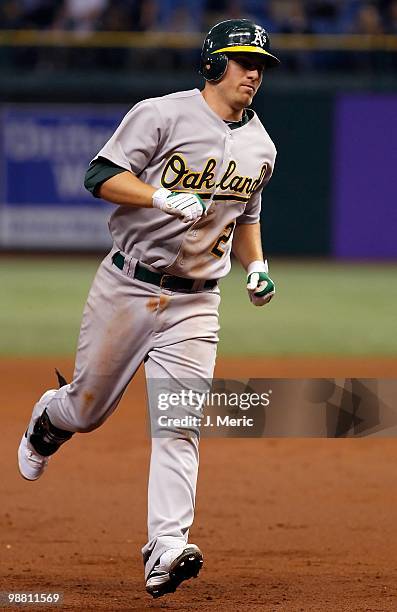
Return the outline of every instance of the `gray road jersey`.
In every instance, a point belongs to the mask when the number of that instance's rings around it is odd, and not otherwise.
[[[157,188],[162,186],[174,191],[198,192],[208,207],[208,216],[188,224],[157,209],[119,206],[112,216],[109,225],[112,236],[119,249],[154,268],[180,276],[194,278],[219,278],[226,275],[230,268],[230,251],[235,223],[256,223],[259,219],[262,189],[271,177],[276,155],[275,146],[256,115],[244,126],[232,131],[220,117],[211,110],[198,89],[141,101],[129,111],[113,135],[98,154],[132,172],[145,182]]]

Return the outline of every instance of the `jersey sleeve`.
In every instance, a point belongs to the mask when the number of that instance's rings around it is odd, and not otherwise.
[[[244,211],[235,221],[239,224],[254,224],[259,222],[260,218],[261,206],[262,192],[264,188],[270,180],[273,170],[273,166],[268,166],[268,169],[264,178],[262,182],[258,188],[250,197],[248,201]]]
[[[114,133],[109,140],[99,152],[93,161],[100,157],[105,158],[117,165],[138,175],[145,169],[151,160],[159,144],[161,135],[161,122],[160,115],[154,104],[149,100],[144,100],[136,105],[127,113]]]
[[[237,224],[254,224],[258,222],[260,218],[262,189],[258,189],[250,198],[243,213],[236,219]]]

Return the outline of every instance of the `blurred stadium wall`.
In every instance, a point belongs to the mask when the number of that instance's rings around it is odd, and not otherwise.
[[[83,189],[83,177],[90,160],[107,139],[126,111],[140,99],[203,85],[197,71],[201,34],[98,32],[2,30],[0,37],[0,248],[4,250],[56,250],[103,251],[109,243],[106,221],[113,207],[93,198]],[[261,91],[256,97],[254,107],[274,140],[279,151],[275,174],[263,197],[263,230],[267,252],[295,256],[308,255],[358,259],[397,259],[396,167],[397,163],[397,34],[322,34],[280,33],[273,36],[273,46],[283,61],[282,69],[265,75]]]

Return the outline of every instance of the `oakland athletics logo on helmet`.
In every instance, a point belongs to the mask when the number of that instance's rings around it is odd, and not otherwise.
[[[201,55],[200,72],[206,80],[215,81],[221,79],[227,68],[228,56],[229,53],[253,53],[260,54],[266,67],[276,67],[280,62],[277,57],[270,52],[270,42],[268,34],[263,27],[246,19],[236,19],[223,21],[215,25],[209,32],[204,41]]]
[[[261,47],[265,47],[267,40],[267,34],[264,29],[256,25],[255,30],[255,34],[254,39],[252,45],[257,45]]]

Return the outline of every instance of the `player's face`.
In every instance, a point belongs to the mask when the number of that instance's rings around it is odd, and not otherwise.
[[[220,84],[225,95],[233,108],[244,108],[250,106],[255,95],[262,82],[264,63],[260,56],[248,53],[242,54],[233,53],[229,55],[227,71]]]

